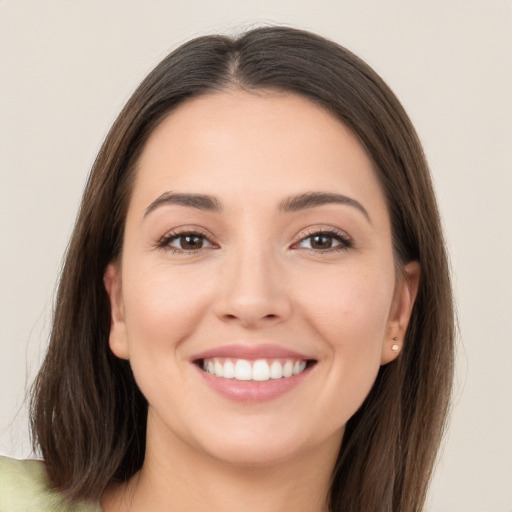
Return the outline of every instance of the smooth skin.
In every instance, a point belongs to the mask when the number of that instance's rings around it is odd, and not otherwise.
[[[354,134],[323,108],[298,95],[276,92],[245,92],[233,89],[198,97],[181,104],[152,132],[139,161],[127,216],[122,257],[107,268],[104,281],[111,300],[112,321],[110,345],[114,355],[129,360],[137,382],[149,404],[146,457],[142,468],[128,484],[108,487],[101,500],[104,511],[221,511],[327,511],[326,496],[346,423],[365,400],[380,367],[397,357],[403,340],[418,285],[418,263],[408,263],[399,277],[395,273],[388,208],[368,155]],[[252,345],[269,343],[300,352],[317,361],[299,385],[279,397],[260,403],[240,403],[224,397],[206,384],[192,358],[204,350],[234,343]],[[288,198],[312,193],[340,194],[352,200],[283,211],[282,205]],[[166,194],[202,194],[214,197],[217,210],[157,200]]]

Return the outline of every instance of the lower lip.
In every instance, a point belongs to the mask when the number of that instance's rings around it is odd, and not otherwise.
[[[246,403],[258,403],[273,400],[283,395],[297,386],[307,377],[311,369],[309,366],[302,372],[287,378],[271,379],[262,382],[254,381],[242,381],[218,377],[207,372],[196,366],[197,370],[206,383],[216,392],[231,400]]]

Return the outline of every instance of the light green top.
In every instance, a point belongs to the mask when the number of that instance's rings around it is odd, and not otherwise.
[[[32,460],[18,460],[0,456],[0,512],[101,512],[100,506],[83,503],[73,504],[65,500],[61,494],[53,490],[47,476],[44,462]]]

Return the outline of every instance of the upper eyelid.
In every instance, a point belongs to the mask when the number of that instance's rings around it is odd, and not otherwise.
[[[345,231],[338,228],[330,227],[316,227],[312,228],[308,228],[307,232],[300,232],[296,237],[298,242],[317,234],[323,234],[327,235],[336,236],[343,239],[343,240],[352,242],[352,237],[345,232]]]
[[[189,234],[193,234],[202,236],[207,239],[210,243],[217,244],[212,240],[217,237],[214,237],[211,233],[204,229],[199,227],[185,227],[181,228],[177,228],[167,231],[164,235],[160,237],[159,242],[161,242]]]

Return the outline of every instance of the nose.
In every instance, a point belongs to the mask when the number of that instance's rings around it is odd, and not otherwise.
[[[224,322],[236,323],[245,328],[255,329],[283,322],[290,317],[292,310],[291,299],[284,270],[277,257],[270,251],[251,251],[247,250],[238,252],[224,262],[224,266],[219,277],[219,293],[215,304],[216,314]]]

